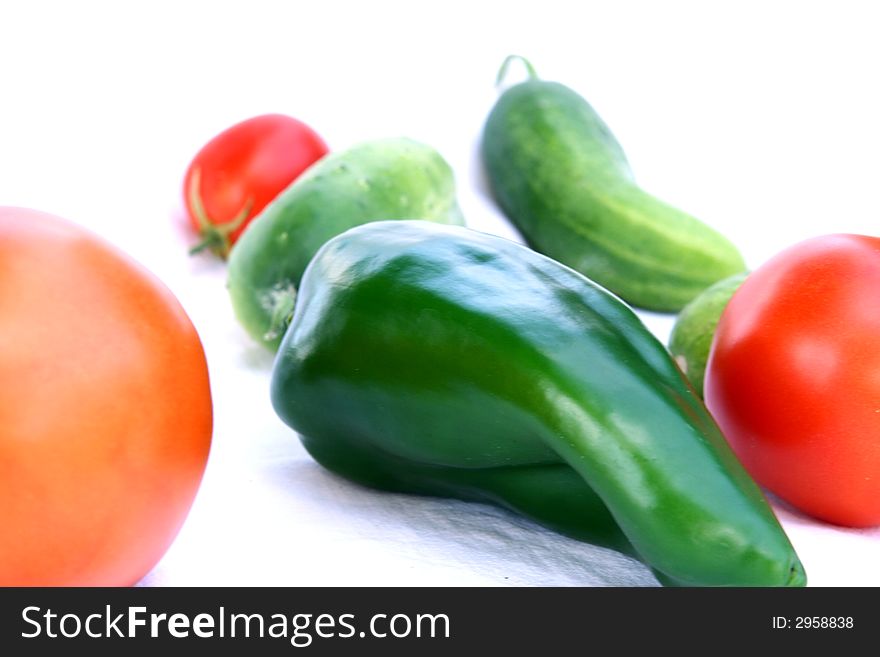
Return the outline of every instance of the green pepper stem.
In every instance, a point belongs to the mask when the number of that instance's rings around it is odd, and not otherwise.
[[[496,77],[496,86],[500,86],[503,82],[512,61],[519,61],[524,65],[528,74],[529,79],[532,80],[538,79],[538,76],[534,67],[527,58],[515,54],[507,56],[503,62]]]

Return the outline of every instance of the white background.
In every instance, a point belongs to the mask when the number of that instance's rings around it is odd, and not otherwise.
[[[250,342],[234,320],[224,289],[225,267],[209,256],[187,257],[192,238],[181,218],[180,184],[188,161],[205,141],[234,122],[264,112],[286,112],[312,124],[336,150],[368,138],[406,134],[438,148],[456,170],[461,204],[470,226],[513,237],[485,194],[475,151],[481,125],[496,96],[493,79],[505,54],[528,55],[542,76],[564,82],[586,96],[620,139],[642,186],[720,229],[741,247],[751,268],[802,237],[833,231],[880,233],[880,26],[871,2],[786,3],[484,2],[249,2],[4,2],[0,7],[0,204],[32,207],[67,217],[93,229],[154,270],[179,297],[202,335],[211,370],[216,426],[209,468],[190,518],[172,548],[144,585],[607,585],[656,583],[644,567],[619,555],[557,536],[509,514],[486,506],[375,493],[321,471],[272,412],[267,391],[272,356]],[[880,530],[855,531],[831,528],[779,507],[779,513],[814,585],[880,585]],[[651,329],[665,342],[672,317],[643,315]]]

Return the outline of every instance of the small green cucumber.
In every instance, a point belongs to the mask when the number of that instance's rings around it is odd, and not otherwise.
[[[431,147],[409,139],[393,138],[367,142],[323,158],[292,184],[251,223],[231,252],[228,273],[228,288],[236,316],[251,336],[274,351],[278,347],[293,310],[296,291],[307,264],[325,242],[355,226],[377,220],[417,219],[460,225],[464,223],[456,198],[453,173],[446,161]]]
[[[492,193],[506,215],[517,226],[531,247],[581,272],[634,306],[664,312],[676,312],[712,283],[746,269],[740,253],[730,241],[704,223],[643,191],[635,182],[623,150],[602,119],[580,95],[562,84],[538,79],[528,62],[529,80],[510,87],[499,98],[485,124],[480,148]],[[512,55],[505,61],[498,78],[502,80],[511,59],[523,59]]]
[[[743,272],[722,280],[709,287],[692,300],[681,312],[677,318],[669,338],[669,349],[675,360],[702,399],[704,378],[712,341],[719,320],[730,299],[746,278],[747,273]]]

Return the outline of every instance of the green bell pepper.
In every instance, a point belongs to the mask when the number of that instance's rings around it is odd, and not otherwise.
[[[292,322],[282,341],[272,374],[272,401],[279,416],[300,435],[308,451],[324,466],[356,481],[376,488],[491,502],[519,511],[560,532],[635,553],[667,582],[683,585],[804,585],[805,575],[799,560],[762,493],[740,465],[705,408],[665,350],[624,303],[577,272],[513,242],[461,228],[416,221],[372,222],[348,231],[327,243],[313,259],[303,278]]]

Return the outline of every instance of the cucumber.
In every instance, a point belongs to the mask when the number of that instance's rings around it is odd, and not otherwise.
[[[366,142],[321,159],[277,197],[249,226],[232,250],[229,260],[228,287],[235,315],[250,335],[273,351],[277,349],[292,313],[298,284],[311,258],[326,241],[360,224],[378,220],[418,219],[461,225],[464,221],[456,199],[453,173],[446,161],[431,147],[409,139],[394,138]]]
[[[529,79],[504,91],[491,111],[482,132],[481,153],[492,193],[501,208],[532,247],[591,278],[632,305],[661,312],[676,312],[712,283],[746,269],[740,253],[730,241],[706,224],[643,191],[636,183],[623,150],[602,119],[580,95],[560,83],[539,80],[528,62]],[[520,57],[511,56],[504,63],[498,78],[503,79],[509,62]]]
[[[670,335],[669,350],[677,363],[702,399],[705,373],[713,337],[722,313],[733,295],[745,279],[748,273],[742,272],[722,280],[709,287],[692,300],[681,312],[677,318]]]

